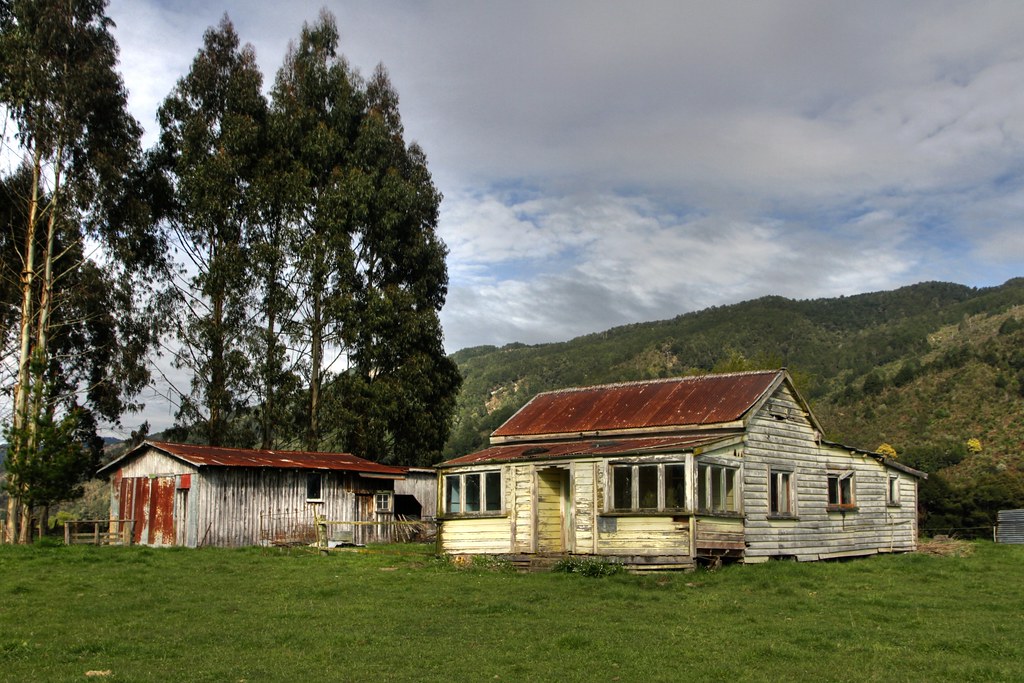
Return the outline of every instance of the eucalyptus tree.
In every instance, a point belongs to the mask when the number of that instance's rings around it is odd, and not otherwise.
[[[447,293],[446,247],[436,232],[441,195],[433,183],[424,153],[417,143],[405,144],[398,97],[383,66],[378,66],[366,87],[366,108],[355,144],[355,171],[349,184],[349,212],[353,221],[352,248],[355,258],[352,310],[341,334],[353,366],[347,383],[357,409],[349,411],[353,422],[348,439],[350,449],[386,460],[408,464],[428,464],[439,455],[449,432],[461,376],[454,362],[445,355],[439,315]]]
[[[251,362],[249,382],[258,419],[260,448],[270,449],[292,441],[296,425],[294,406],[300,393],[303,359],[290,351],[288,340],[297,331],[293,315],[297,305],[296,237],[294,224],[289,218],[289,199],[292,195],[297,177],[291,170],[291,163],[281,147],[273,142],[278,138],[275,127],[288,124],[279,117],[270,117],[268,121],[271,142],[255,187],[260,197],[260,220],[252,225],[246,240],[250,263],[254,270],[252,313],[254,320],[248,339],[248,351]]]
[[[241,44],[226,14],[217,27],[206,30],[204,41],[187,74],[179,80],[158,111],[161,135],[155,157],[169,184],[167,219],[187,266],[177,279],[179,317],[175,324],[179,346],[174,364],[193,373],[190,391],[180,390],[179,423],[198,429],[199,435],[212,445],[245,444],[251,437],[237,432],[238,423],[230,419],[249,402],[250,366],[245,347],[252,335],[251,296],[252,270],[248,261],[247,236],[260,219],[260,193],[257,189],[266,151],[267,103],[261,91],[262,79],[252,46]]]
[[[281,146],[287,167],[279,175],[279,183],[288,190],[283,202],[285,213],[293,227],[297,309],[294,335],[298,353],[304,360],[308,392],[302,441],[307,450],[319,449],[321,433],[322,388],[329,368],[335,360],[326,355],[340,348],[340,333],[351,308],[354,258],[351,247],[352,221],[350,206],[353,198],[349,186],[354,169],[353,148],[364,107],[364,98],[359,79],[337,51],[338,33],[333,16],[322,11],[315,25],[304,24],[298,43],[290,46],[272,91],[272,117],[275,142]]]
[[[117,420],[148,377],[144,365],[152,330],[141,320],[131,285],[153,280],[162,263],[162,244],[149,219],[138,162],[140,128],[127,112],[125,88],[116,68],[117,50],[103,0],[15,0],[0,3],[0,100],[13,134],[4,140],[22,160],[22,166],[3,182],[11,217],[3,260],[17,300],[6,302],[17,321],[9,360],[14,367],[11,419],[7,429],[8,539],[26,539],[30,504],[46,504],[74,492],[74,483],[84,475],[89,459],[81,456],[84,441],[95,445],[95,418]]]
[[[429,461],[439,454],[448,433],[461,378],[454,363],[444,355],[438,314],[447,294],[446,250],[436,231],[441,196],[431,178],[420,146],[406,145],[396,95],[382,66],[365,83],[338,52],[338,32],[333,16],[323,11],[315,24],[304,26],[297,45],[291,46],[272,93],[272,117],[277,123],[274,137],[287,151],[292,171],[279,175],[281,184],[292,188],[290,214],[297,229],[296,268],[302,279],[298,289],[300,345],[308,357],[308,397],[304,446],[340,448],[377,460],[412,463]]]

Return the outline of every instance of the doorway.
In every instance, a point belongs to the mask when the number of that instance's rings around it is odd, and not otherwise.
[[[567,531],[570,507],[569,492],[569,470],[553,467],[537,471],[536,547],[536,552],[540,554],[550,554],[565,553],[569,539]]]

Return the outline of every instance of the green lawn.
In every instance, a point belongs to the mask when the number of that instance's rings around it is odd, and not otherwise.
[[[837,563],[775,563],[685,574],[593,578],[564,574],[521,574],[482,568],[458,569],[432,558],[432,548],[397,546],[325,556],[264,550],[0,547],[0,679],[12,681],[304,681],[323,680],[382,681],[698,681],[735,680],[932,681],[1024,681],[1024,546],[1002,546],[981,542],[968,557],[888,556]]]

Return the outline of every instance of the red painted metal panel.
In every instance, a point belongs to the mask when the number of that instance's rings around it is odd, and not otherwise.
[[[533,436],[547,434],[566,434],[679,426],[701,426],[730,422],[740,419],[774,383],[780,375],[780,371],[711,375],[563,390],[539,394],[494,432],[494,436]]]
[[[191,488],[191,474],[182,474],[179,475],[177,488],[186,490]]]
[[[148,543],[152,545],[173,545],[175,541],[173,508],[175,488],[175,476],[157,477],[149,480],[150,488],[148,518]]]
[[[118,475],[118,504],[117,517],[120,519],[132,519],[133,509],[133,480],[128,478],[122,478]]]
[[[148,541],[148,520],[150,489],[149,479],[144,477],[136,477],[129,480],[133,485],[133,502],[131,518],[135,520],[134,537],[134,543],[140,543]]]

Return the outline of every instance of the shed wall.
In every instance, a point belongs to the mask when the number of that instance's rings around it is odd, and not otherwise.
[[[414,496],[422,507],[421,518],[426,519],[434,519],[437,514],[437,474],[432,471],[412,471],[407,473],[406,478],[402,480],[395,480],[395,495],[404,494]]]
[[[315,539],[314,516],[318,514],[332,522],[389,521],[391,515],[372,515],[374,491],[393,489],[392,480],[365,480],[350,472],[323,471],[322,502],[307,502],[307,476],[312,470],[292,470],[212,467],[203,469],[201,480],[193,486],[196,503],[199,536],[192,545],[240,546],[308,539],[310,543]],[[374,542],[388,538],[382,527],[354,526],[354,540],[358,543]]]

